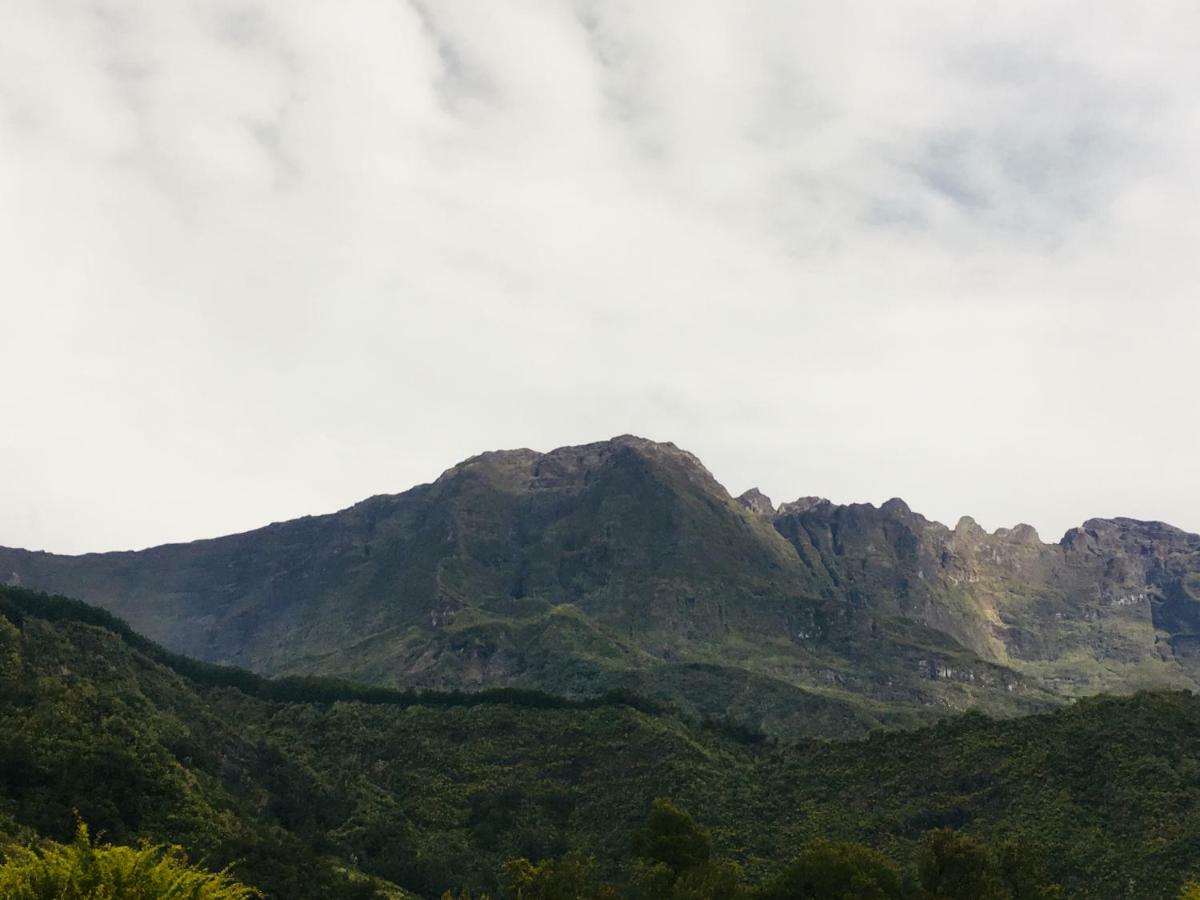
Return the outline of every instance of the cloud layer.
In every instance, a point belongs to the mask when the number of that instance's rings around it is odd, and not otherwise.
[[[1200,212],[1200,12],[1194,3],[1042,3],[546,2],[193,0],[11,0],[0,12],[0,467],[0,543],[72,551],[133,547],[236,530],[405,488],[484,448],[571,444],[631,431],[691,448],[735,492],[756,483],[780,500],[815,492],[839,501],[903,498],[942,520],[968,512],[990,527],[1030,521],[1051,539],[1089,515],[1137,515],[1200,530],[1197,259]]]

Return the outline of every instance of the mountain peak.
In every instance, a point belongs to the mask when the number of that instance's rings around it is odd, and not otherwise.
[[[631,434],[618,435],[606,442],[601,442],[600,447],[605,444],[632,449],[646,457],[659,462],[673,462],[686,468],[695,470],[708,479],[716,481],[712,474],[696,455],[679,447],[672,442],[659,442]],[[575,448],[562,448],[568,450]]]
[[[890,499],[881,505],[880,510],[887,514],[898,517],[905,517],[912,516],[912,511],[908,504],[901,498],[896,497]]]
[[[1041,538],[1034,527],[1025,523],[1020,523],[1011,528],[998,528],[993,536],[1012,542],[1034,546],[1041,545]]]
[[[832,506],[832,502],[825,498],[814,496],[800,497],[793,501],[782,503],[778,508],[777,515],[801,514],[820,506]]]
[[[753,487],[736,498],[740,504],[755,513],[769,517],[773,517],[776,511],[771,499],[760,491],[757,487]]]
[[[966,535],[971,534],[986,535],[986,531],[969,515],[962,515],[953,529],[956,534]]]
[[[604,441],[559,447],[544,453],[526,448],[485,452],[469,458],[445,471],[438,481],[447,481],[468,472],[483,478],[494,485],[518,491],[561,487],[573,482],[585,482],[593,472],[619,461],[623,454],[632,454],[657,466],[666,466],[683,474],[690,480],[718,485],[715,478],[695,455],[669,442],[659,442],[625,433]]]

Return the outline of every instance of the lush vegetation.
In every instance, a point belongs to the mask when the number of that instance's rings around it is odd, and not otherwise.
[[[210,873],[189,866],[181,847],[147,846],[138,849],[93,844],[85,825],[79,825],[74,842],[66,845],[49,842],[35,850],[17,847],[7,849],[5,862],[0,867],[0,895],[7,900],[251,900],[260,894],[235,882],[223,873]]]
[[[950,829],[935,829],[922,839],[916,861],[905,870],[883,854],[860,844],[817,840],[802,849],[791,862],[760,886],[747,885],[740,865],[716,857],[710,833],[666,798],[653,801],[646,821],[633,838],[638,862],[628,883],[606,883],[596,878],[594,860],[577,851],[535,864],[526,859],[509,860],[504,867],[504,895],[519,900],[613,900],[624,897],[639,900],[1057,900],[1063,896],[1062,887],[1054,883],[1037,855],[1026,845],[1010,843],[994,851],[976,839]],[[456,896],[448,890],[441,900],[472,900],[469,890]]]
[[[626,884],[601,881],[593,858],[577,850],[536,862],[523,858],[509,859],[502,867],[502,895],[516,900],[841,900],[1051,900],[1061,897],[1061,887],[1050,883],[1046,871],[1022,849],[1010,846],[996,856],[981,843],[947,828],[932,832],[922,841],[916,870],[907,874],[882,854],[858,844],[816,841],[762,886],[747,885],[740,865],[716,857],[710,832],[667,799],[654,800],[645,822],[633,836],[631,846],[638,862]],[[259,892],[233,881],[225,872],[211,873],[189,866],[183,848],[164,846],[123,847],[93,844],[85,825],[80,824],[73,842],[66,845],[47,840],[38,848],[9,847],[0,866],[0,895],[9,900],[253,900]],[[472,900],[471,890],[443,892],[442,900]],[[1184,900],[1194,889],[1191,883],[1184,888]]]
[[[998,722],[974,713],[916,731],[873,734],[862,741],[778,743],[738,729],[706,726],[621,696],[574,702],[528,692],[450,697],[359,689],[335,682],[289,681],[282,685],[172,656],[91,607],[17,590],[0,588],[0,842],[26,847],[48,839],[71,845],[81,818],[107,843],[181,845],[195,863],[283,899],[334,898],[487,893],[494,897],[621,896],[690,898],[756,896],[1041,897],[1128,897],[1174,899],[1200,859],[1200,700],[1184,692],[1086,700],[1054,713]],[[679,806],[653,805],[665,795]]]

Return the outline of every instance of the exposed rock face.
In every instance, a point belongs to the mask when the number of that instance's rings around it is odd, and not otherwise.
[[[1052,545],[1023,525],[989,534],[967,517],[951,529],[913,513],[903,501],[839,506],[815,497],[775,506],[757,489],[733,499],[695,457],[673,445],[628,436],[544,453],[522,450],[485,453],[450,468],[436,482],[396,495],[374,497],[338,513],[277,524],[245,534],[136,552],[67,557],[0,548],[0,570],[26,586],[68,594],[107,607],[178,652],[264,671],[332,674],[382,683],[440,687],[522,683],[575,694],[622,686],[656,695],[703,714],[731,714],[754,725],[801,733],[856,733],[880,722],[912,722],[933,710],[978,707],[1012,713],[1083,693],[1157,685],[1196,685],[1200,662],[1200,538],[1159,523],[1093,519]]]
[[[739,503],[754,513],[772,518],[776,515],[776,510],[770,499],[757,488],[752,488],[736,498]]]
[[[850,598],[912,618],[947,633],[983,657],[1038,678],[1047,687],[1069,695],[1121,688],[1160,678],[1170,683],[1191,683],[1197,676],[1191,650],[1200,627],[1200,538],[1169,526],[1126,519],[1092,520],[1071,531],[1057,544],[1044,544],[1027,524],[989,534],[967,516],[952,530],[910,512],[906,506],[893,500],[878,509],[865,504],[846,507],[805,504],[794,513],[786,503],[774,523],[801,553],[831,572]]]

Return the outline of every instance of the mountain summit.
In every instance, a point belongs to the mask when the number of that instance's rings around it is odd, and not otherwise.
[[[646,693],[690,711],[782,733],[855,735],[879,724],[908,724],[963,708],[1016,714],[1089,693],[1200,684],[1200,538],[1156,522],[1090,520],[1055,544],[1044,544],[1029,525],[988,533],[967,518],[952,529],[916,514],[902,501],[841,506],[814,497],[775,505],[756,489],[734,500],[695,456],[670,444],[624,437],[543,453],[527,450],[488,452],[453,466],[432,483],[366,500],[340,512],[281,523],[238,535],[132,552],[64,556],[0,548],[0,570],[11,584],[71,595],[105,607],[177,652],[269,673],[327,674],[387,685],[427,687],[531,686],[576,696],[617,688]]]

